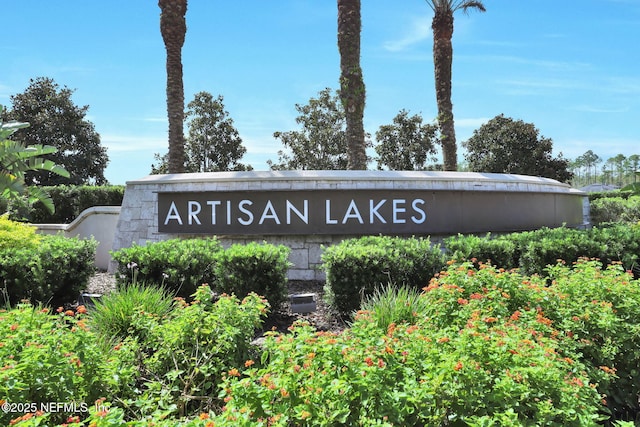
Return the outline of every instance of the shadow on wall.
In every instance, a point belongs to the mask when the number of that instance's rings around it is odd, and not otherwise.
[[[37,228],[38,233],[51,235],[60,233],[67,237],[78,237],[84,239],[88,239],[92,237],[98,242],[95,259],[95,265],[98,270],[107,270],[111,260],[110,251],[111,251],[116,230],[121,207],[117,206],[96,206],[84,210],[71,224],[34,224]]]

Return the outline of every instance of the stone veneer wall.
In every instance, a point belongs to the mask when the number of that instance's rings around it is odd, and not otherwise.
[[[499,192],[565,194],[579,197],[581,205],[586,197],[583,193],[551,179],[526,176],[461,172],[336,171],[268,171],[262,172],[230,172],[160,175],[151,175],[139,180],[127,182],[125,193],[113,246],[113,251],[135,244],[142,245],[179,236],[158,232],[158,192],[187,192],[298,190],[400,189],[446,191]],[[251,241],[266,241],[270,243],[287,245],[291,250],[290,259],[293,265],[289,272],[289,280],[324,280],[324,273],[318,269],[323,246],[332,245],[352,236],[313,235],[241,236],[217,236],[224,247],[237,243],[245,243]],[[573,226],[587,225],[588,201],[582,224],[573,224]],[[431,241],[440,242],[443,236],[433,236]],[[180,235],[179,237],[202,237],[202,235]]]

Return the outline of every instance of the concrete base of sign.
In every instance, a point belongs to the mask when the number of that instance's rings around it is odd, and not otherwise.
[[[252,241],[265,241],[288,246],[291,250],[289,278],[293,280],[324,280],[324,273],[318,269],[323,248],[357,235],[374,234],[432,236],[432,240],[440,241],[443,237],[460,233],[501,233],[559,226],[582,227],[588,225],[588,200],[585,193],[551,179],[518,175],[460,172],[381,171],[255,171],[157,175],[152,175],[127,183],[112,250],[179,237],[184,238],[216,235],[224,246]]]

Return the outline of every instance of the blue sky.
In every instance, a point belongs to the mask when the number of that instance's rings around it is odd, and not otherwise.
[[[485,0],[486,13],[455,14],[453,81],[453,102],[459,146],[483,123],[500,114],[534,124],[543,136],[554,140],[554,153],[573,159],[590,149],[603,158],[640,153],[640,63],[637,44],[640,37],[640,0],[537,0],[533,1]],[[3,35],[0,41],[0,104],[10,106],[9,96],[26,90],[30,78],[51,77],[60,85],[76,90],[72,98],[77,105],[89,105],[88,119],[94,123],[111,160],[104,175],[115,185],[148,175],[155,153],[166,153],[167,145],[165,50],[159,30],[159,9],[156,1],[128,0],[22,0],[3,3]],[[242,161],[266,171],[268,158],[276,161],[281,142],[273,138],[273,132],[297,129],[295,104],[305,104],[325,87],[338,88],[339,62],[336,39],[336,0],[239,0],[235,1],[189,0],[186,39],[183,51],[185,102],[202,90],[221,96],[248,150]],[[431,10],[424,0],[362,0],[362,64],[367,94],[365,129],[372,134],[404,108],[430,122],[436,117],[432,53]],[[459,160],[465,151],[459,147]]]

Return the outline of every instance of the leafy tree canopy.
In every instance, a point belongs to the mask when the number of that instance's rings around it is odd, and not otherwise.
[[[423,118],[419,115],[410,116],[403,108],[393,120],[393,124],[381,126],[376,133],[377,144],[374,149],[378,155],[376,159],[378,169],[401,170],[427,170],[426,164],[428,160],[435,161],[436,147],[438,140],[438,126],[431,124],[422,124]]]
[[[6,119],[30,123],[30,127],[14,135],[14,139],[25,146],[34,145],[55,147],[57,152],[46,155],[48,159],[67,170],[71,176],[67,177],[48,171],[27,172],[24,179],[27,184],[51,185],[68,184],[76,185],[85,184],[102,185],[108,183],[103,174],[109,160],[106,150],[101,144],[99,135],[95,130],[94,124],[85,119],[89,106],[78,107],[71,99],[74,90],[62,88],[50,78],[40,77],[31,80],[28,88],[23,93],[10,96],[13,107],[6,115]]]
[[[539,130],[532,124],[506,117],[501,114],[492,119],[474,132],[471,138],[464,143],[467,150],[465,157],[471,171],[484,172],[520,174],[545,177],[555,179],[562,182],[568,182],[574,175],[568,170],[569,162],[560,155],[556,158],[552,158],[552,140],[539,135]]]
[[[252,170],[251,165],[245,165],[238,162],[246,152],[246,148],[242,144],[242,140],[228,113],[224,107],[223,98],[220,94],[215,100],[210,93],[202,91],[195,94],[194,98],[187,106],[186,116],[188,129],[188,135],[185,146],[185,163],[184,168],[185,172],[204,172]],[[168,173],[168,157],[156,154],[155,158],[160,164],[152,166],[152,173]]]
[[[274,132],[274,138],[280,139],[286,150],[278,150],[279,159],[277,163],[270,160],[266,161],[272,170],[346,170],[348,162],[347,153],[346,121],[344,110],[338,96],[329,87],[319,92],[317,99],[312,97],[307,105],[296,104],[295,108],[299,114],[295,121],[302,126],[301,130],[285,132]],[[367,134],[366,147],[372,146]]]

